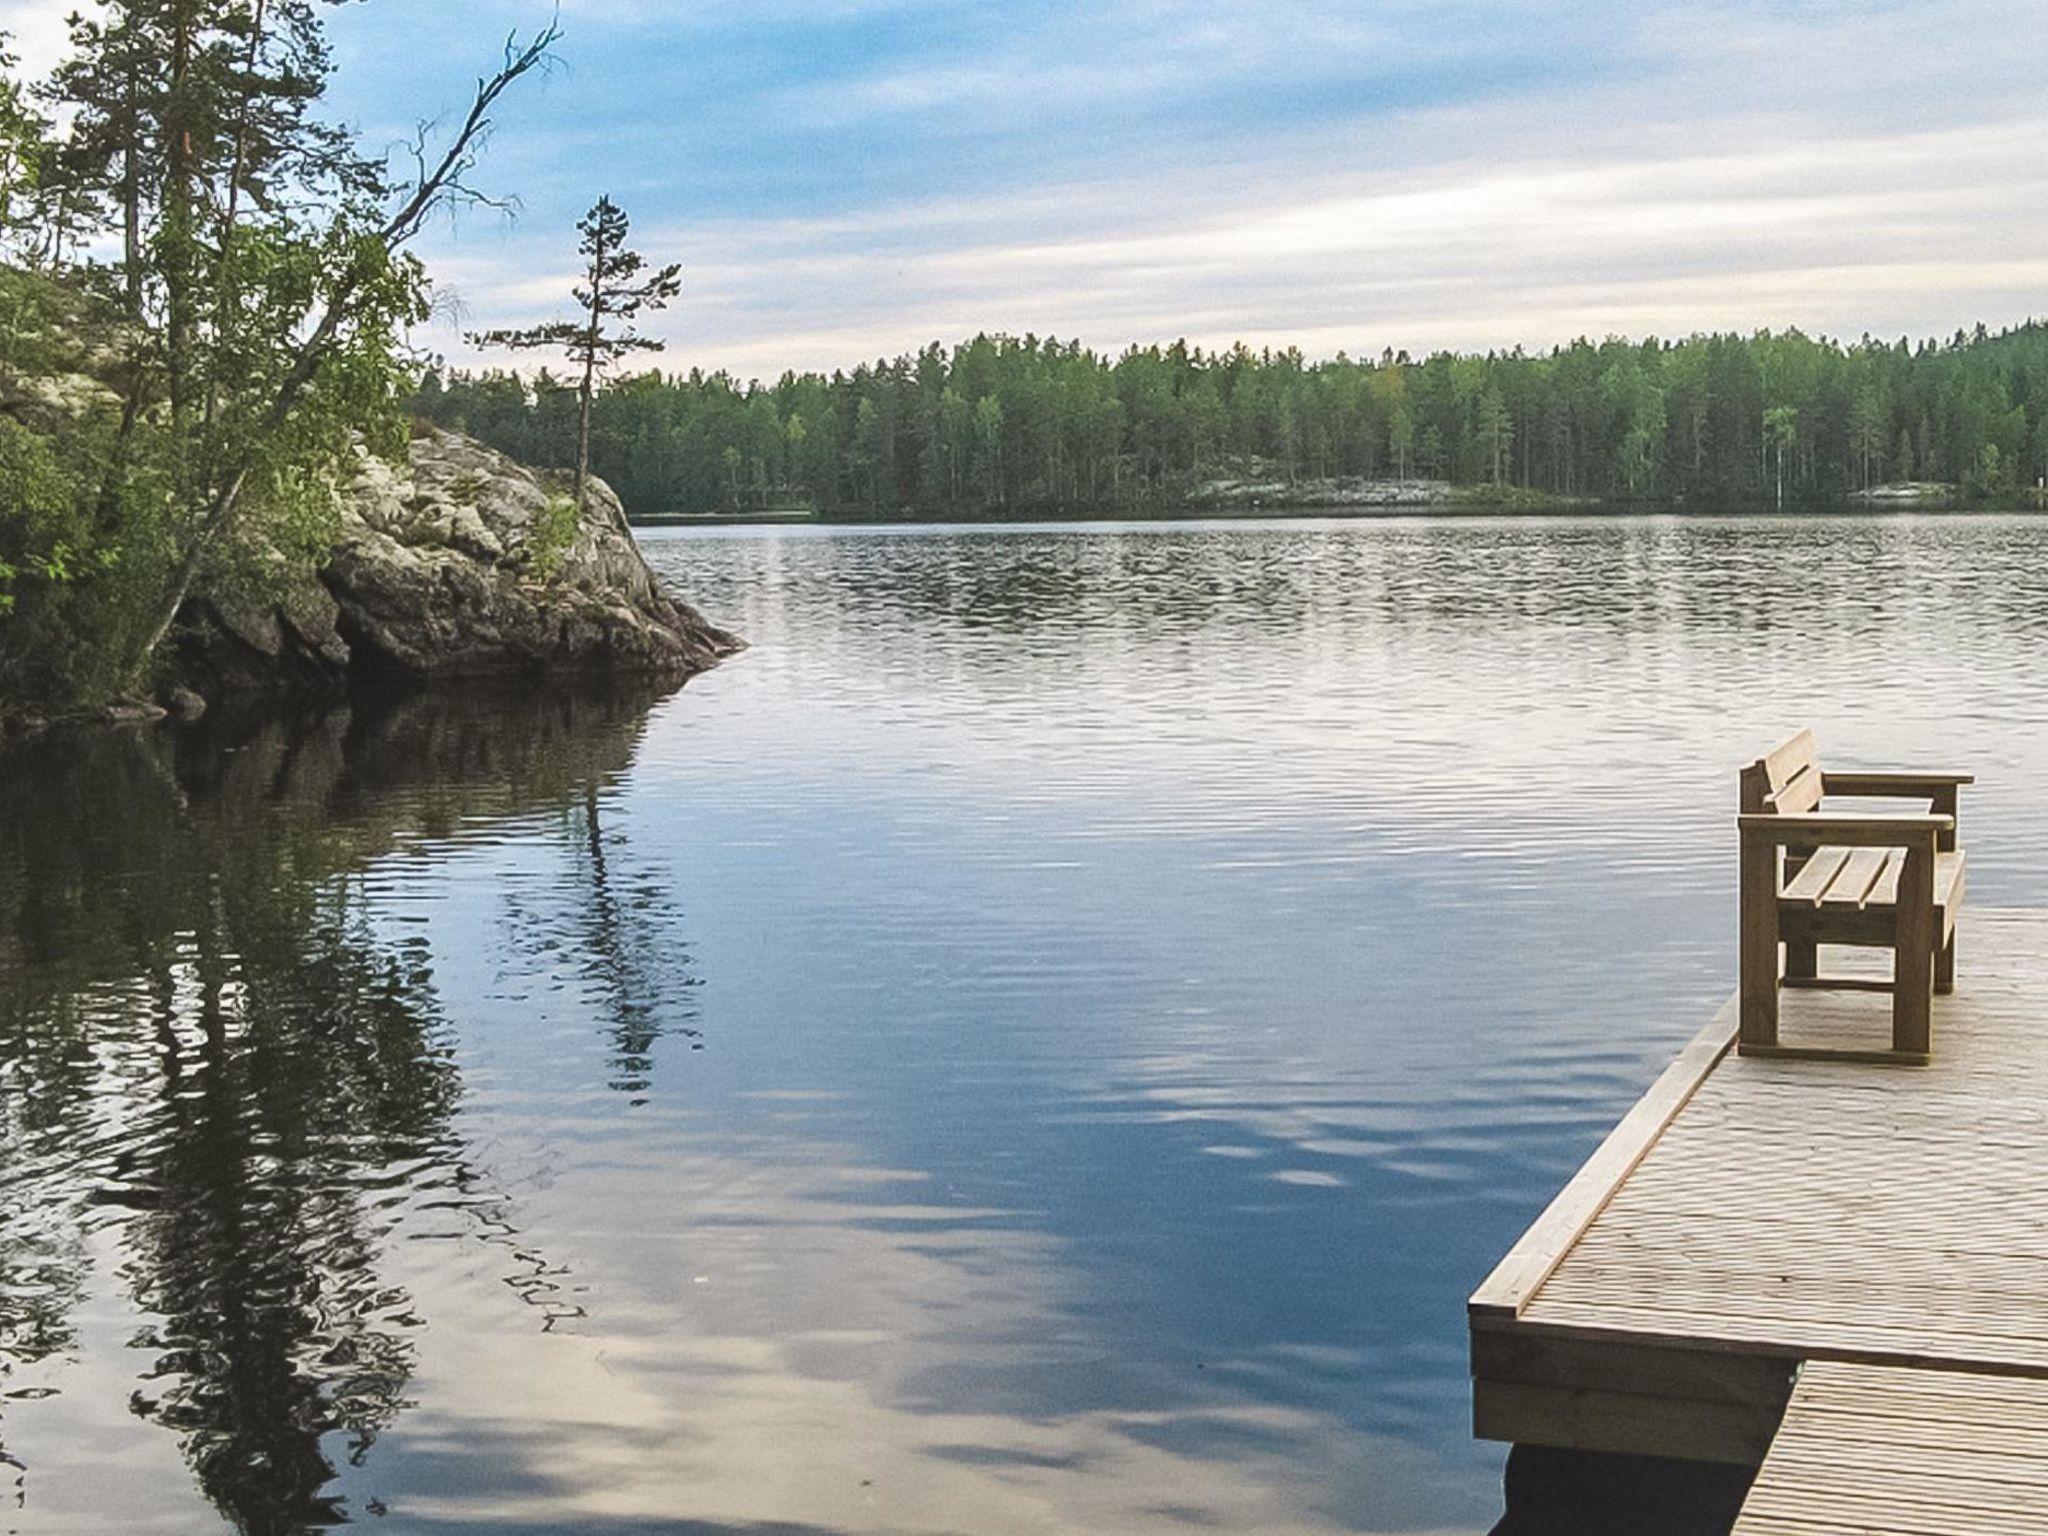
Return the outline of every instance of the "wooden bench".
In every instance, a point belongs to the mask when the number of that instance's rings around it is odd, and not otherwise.
[[[1956,918],[1965,888],[1965,861],[1957,835],[1959,788],[1975,781],[1969,773],[1835,772],[1820,768],[1812,731],[1803,731],[1741,772],[1740,983],[1739,1050],[1748,1055],[1869,1059],[1926,1064],[1930,1050],[1932,995],[1954,987]],[[1892,1048],[1849,1052],[1779,1044],[1779,987],[1882,988],[1892,993]],[[1890,983],[1820,976],[1817,949],[1822,944],[1888,948],[1894,953]],[[1822,798],[1920,799],[1930,806],[1921,814],[1845,814],[1821,807]]]

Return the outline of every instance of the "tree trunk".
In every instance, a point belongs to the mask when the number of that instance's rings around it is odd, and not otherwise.
[[[595,341],[593,338],[579,393],[578,449],[573,492],[575,501],[579,509],[583,506],[589,472],[591,428],[595,377]]]
[[[195,296],[193,289],[193,251],[196,240],[196,172],[192,117],[194,35],[190,18],[181,14],[173,24],[165,120],[166,144],[166,175],[162,214],[163,257],[161,264],[166,303],[166,373],[176,448],[183,453],[189,442],[193,356],[196,331]]]
[[[246,481],[246,472],[238,472],[209,510],[187,542],[157,610],[146,638],[137,651],[130,675],[130,683],[140,683],[145,669],[168,633],[189,594],[203,558],[213,539],[233,515]]]
[[[140,129],[135,121],[131,81],[129,141],[123,148],[123,165],[121,190],[123,227],[124,293],[129,319],[139,324],[143,315],[143,283],[141,217],[141,182],[138,150],[133,137]]]
[[[573,492],[579,513],[583,505],[589,470],[591,425],[598,352],[603,314],[604,294],[602,286],[606,251],[601,233],[594,237],[594,252],[591,265],[590,318],[584,346],[584,368],[579,395],[578,450]]]
[[[133,58],[128,63],[125,106],[126,119],[119,193],[122,227],[123,295],[128,322],[140,330],[144,321],[144,284],[141,213],[141,177],[138,138],[141,131],[140,110]],[[126,363],[121,419],[111,465],[101,491],[101,516],[111,524],[118,494],[126,479],[127,454],[141,408],[144,379],[142,364],[132,352]]]

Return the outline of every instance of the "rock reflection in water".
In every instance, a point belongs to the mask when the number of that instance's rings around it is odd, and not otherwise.
[[[0,1402],[18,1412],[48,1390],[7,1380],[79,1344],[73,1314],[100,1264],[136,1316],[132,1412],[173,1432],[204,1493],[237,1530],[276,1534],[344,1524],[349,1512],[334,1490],[338,1459],[360,1463],[407,1404],[422,1318],[408,1289],[383,1274],[390,1246],[425,1225],[460,1224],[545,1325],[573,1312],[561,1268],[520,1242],[516,1205],[471,1158],[454,1120],[463,1091],[424,938],[382,932],[351,875],[365,860],[411,839],[460,835],[503,818],[553,812],[574,819],[590,886],[584,950],[615,1008],[621,1085],[646,1090],[656,1038],[630,933],[632,902],[658,903],[658,891],[616,894],[598,819],[601,784],[631,759],[650,697],[565,698],[511,710],[417,697],[380,710],[168,732],[56,734],[0,757]],[[0,1417],[0,1462],[24,1504],[34,1469],[8,1453]]]
[[[1811,710],[1846,762],[1961,760],[1983,772],[1973,811],[1986,906],[2046,900],[2048,526],[2033,518],[1405,520],[1129,528],[711,531],[649,540],[653,559],[757,643],[674,700],[481,702],[98,745],[33,743],[0,774],[0,1441],[28,1476],[0,1536],[210,1536],[228,1527],[524,1533],[1230,1531],[1271,1536],[1479,1531],[1500,1514],[1501,1451],[1472,1442],[1462,1299],[1727,990],[1730,744],[1773,738]]]

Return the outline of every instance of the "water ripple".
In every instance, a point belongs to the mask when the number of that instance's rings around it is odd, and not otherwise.
[[[419,1531],[1471,1531],[1496,1510],[1497,1453],[1469,1441],[1461,1305],[1465,1292],[1730,984],[1733,766],[1807,720],[1833,760],[1967,765],[1974,895],[2011,904],[2047,900],[2048,821],[2030,799],[2048,764],[2048,524],[2016,517],[1285,522],[697,533],[648,540],[654,562],[755,648],[681,693],[446,700],[150,735],[50,738],[0,757],[0,1488],[6,1532],[311,1532],[361,1522]]]

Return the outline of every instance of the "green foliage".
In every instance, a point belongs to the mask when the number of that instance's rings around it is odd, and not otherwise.
[[[48,123],[33,108],[15,73],[17,61],[9,48],[7,35],[0,32],[0,248],[16,243],[23,231],[32,226],[32,204],[44,181]]]
[[[95,468],[104,461],[113,429],[108,421],[87,419],[47,434],[0,414],[0,617],[0,696],[37,702],[96,701],[118,688],[129,648],[148,611],[150,560],[162,557],[161,523],[149,501],[148,480],[137,477],[130,502],[103,509],[97,502]]]
[[[0,414],[0,613],[11,613],[17,603],[13,585],[24,573],[52,583],[70,581],[76,553],[70,538],[76,531],[70,526],[77,499],[76,489],[58,462],[51,444],[9,417]]]
[[[581,512],[578,502],[571,496],[550,497],[534,518],[526,542],[526,570],[531,577],[544,584],[550,584],[555,580],[568,553],[575,543],[581,527]]]
[[[663,351],[665,342],[638,334],[631,322],[643,312],[663,308],[681,293],[681,266],[673,265],[648,273],[642,255],[626,246],[631,224],[627,214],[606,194],[578,224],[585,266],[582,283],[573,292],[581,314],[577,321],[554,321],[523,330],[497,330],[470,336],[475,345],[520,350],[559,350],[578,371],[574,494],[580,502],[589,470],[593,400],[599,381],[619,362],[632,354]]]
[[[636,515],[801,505],[892,516],[1172,507],[1207,481],[1256,465],[1258,476],[1287,482],[1425,476],[1521,493],[1515,505],[1545,494],[1749,508],[1775,499],[1781,476],[1787,503],[1818,505],[1889,480],[1945,481],[1998,500],[2048,474],[2048,325],[2030,325],[1993,336],[1980,329],[1942,343],[1820,342],[1795,332],[1572,344],[1551,352],[1307,361],[1297,352],[1149,347],[1109,358],[1070,342],[989,336],[827,376],[803,373],[745,386],[724,373],[620,377],[595,398],[590,460]],[[554,378],[488,373],[431,377],[414,408],[528,462],[566,468],[576,463],[575,396]]]
[[[14,610],[0,653],[0,706],[26,698],[50,708],[86,704],[142,681],[180,609],[195,592],[254,599],[286,591],[330,551],[339,526],[338,492],[363,452],[402,453],[414,370],[403,338],[428,312],[425,270],[402,248],[437,206],[469,196],[463,182],[501,93],[544,62],[556,32],[507,45],[502,69],[479,81],[472,109],[439,155],[419,145],[420,180],[399,187],[338,128],[316,117],[331,65],[320,17],[329,0],[100,0],[71,23],[72,52],[46,85],[65,130],[26,158],[18,149],[23,99],[0,67],[0,238],[50,279],[0,267],[0,368],[43,405],[10,447],[28,480],[5,526],[5,579]],[[110,267],[78,259],[95,236],[120,254]],[[85,326],[82,314],[111,306],[118,323]]]
[[[1995,498],[2011,489],[2013,482],[2010,463],[2002,455],[1997,442],[1987,442],[1980,448],[1977,460],[1965,480],[1966,493],[1974,497]]]

